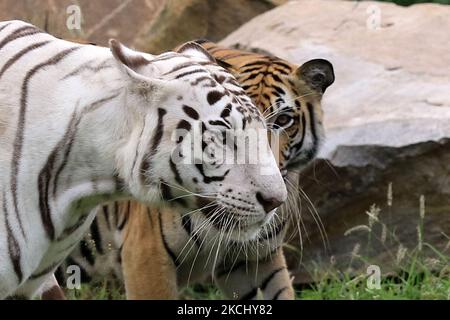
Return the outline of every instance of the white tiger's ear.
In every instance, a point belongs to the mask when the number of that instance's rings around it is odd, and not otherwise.
[[[154,68],[150,68],[151,62],[147,57],[151,57],[150,55],[144,56],[144,54],[126,47],[118,41],[114,39],[110,39],[109,44],[111,52],[123,71],[129,76],[132,81],[132,85],[139,89],[138,92],[147,96],[148,91],[160,91],[168,86],[166,82],[156,78],[156,73]]]
[[[118,41],[114,39],[110,39],[109,42],[110,49],[112,53],[116,60],[122,64],[137,73],[139,68],[147,66],[151,62],[141,53],[133,50],[123,45]]]
[[[192,41],[184,44],[177,48],[176,52],[192,57],[202,59],[216,63],[216,61],[214,57],[205,49],[200,45]]]

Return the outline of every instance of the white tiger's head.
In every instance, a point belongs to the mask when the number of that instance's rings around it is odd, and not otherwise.
[[[271,218],[275,210],[287,198],[287,191],[268,142],[266,124],[258,109],[254,106],[231,74],[216,64],[214,59],[200,45],[189,43],[181,47],[177,53],[171,52],[155,56],[134,51],[111,39],[110,43],[111,50],[121,69],[127,86],[126,105],[134,111],[131,137],[125,143],[118,156],[120,175],[125,181],[132,195],[143,201],[177,203],[188,208],[202,208],[203,212],[210,217],[220,219],[230,219],[256,231]]]

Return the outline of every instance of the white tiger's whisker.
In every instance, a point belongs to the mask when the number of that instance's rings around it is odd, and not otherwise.
[[[298,190],[300,195],[301,194],[305,198],[311,207],[313,211],[310,211],[311,215],[313,218],[318,227],[325,249],[329,248],[329,242],[325,227],[324,226],[320,216],[311,200],[310,199],[303,190],[299,186]]]
[[[177,260],[178,261],[180,260],[180,256],[182,256],[186,248],[190,241],[202,231],[203,231],[204,227],[208,225],[210,221],[207,218],[192,234],[189,239],[189,240],[184,246],[181,250],[181,251]],[[181,266],[191,251],[193,247],[191,245],[191,247],[187,253],[185,254],[183,258],[179,264],[179,266]],[[196,212],[206,208],[208,208],[212,207],[216,205],[216,203],[212,203],[207,206],[203,207],[199,210],[195,210]],[[215,212],[217,211],[213,212],[211,216],[213,216],[217,213]]]

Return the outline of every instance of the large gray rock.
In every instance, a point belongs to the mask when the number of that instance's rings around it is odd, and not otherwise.
[[[268,51],[283,58],[300,64],[311,58],[326,58],[335,66],[336,81],[326,92],[323,102],[327,140],[316,162],[304,171],[300,179],[301,187],[311,199],[322,220],[328,236],[328,249],[324,250],[324,245],[306,201],[303,201],[302,215],[309,237],[304,244],[302,266],[297,252],[287,249],[289,260],[299,282],[311,281],[311,270],[324,270],[334,263],[338,268],[364,272],[367,264],[362,262],[361,256],[369,257],[368,262],[379,264],[384,273],[398,268],[407,247],[406,256],[420,243],[417,228],[420,224],[419,205],[421,194],[425,197],[424,241],[431,243],[449,256],[450,211],[450,6],[428,4],[400,7],[390,3],[311,0],[301,0],[290,2],[257,17],[224,39],[222,44]],[[364,225],[368,225],[368,212],[372,204],[376,205],[375,213],[380,209],[378,220],[371,227],[371,236]],[[392,190],[392,202],[387,200],[388,189]],[[298,247],[298,239],[290,243]],[[345,232],[356,226],[361,226],[350,232]]]

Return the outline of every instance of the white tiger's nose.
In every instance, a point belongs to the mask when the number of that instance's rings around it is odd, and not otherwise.
[[[257,201],[261,204],[267,214],[268,213],[270,212],[281,205],[285,200],[285,199],[278,198],[271,195],[264,195],[260,192],[256,192],[256,197]]]

